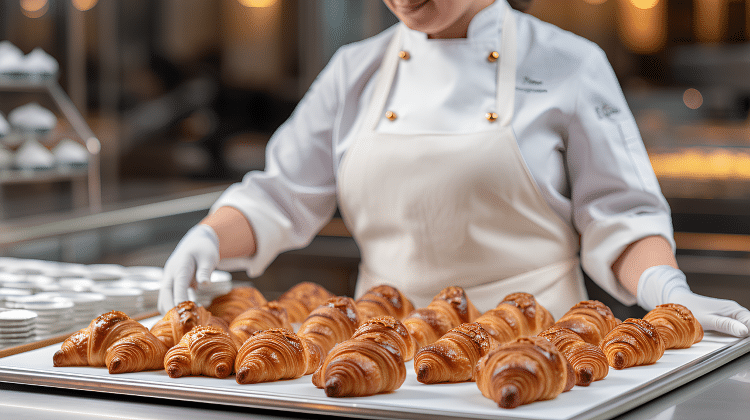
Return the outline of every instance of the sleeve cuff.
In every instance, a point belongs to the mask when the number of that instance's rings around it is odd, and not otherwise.
[[[625,216],[594,222],[587,227],[582,236],[581,260],[583,268],[595,283],[620,302],[629,306],[636,304],[636,297],[624,288],[615,277],[611,267],[628,245],[645,237],[652,236],[663,236],[670,244],[673,251],[677,248],[674,241],[671,219],[667,213],[642,216]]]

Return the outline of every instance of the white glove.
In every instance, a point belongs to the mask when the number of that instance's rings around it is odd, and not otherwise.
[[[213,228],[204,224],[198,224],[189,230],[181,240],[165,264],[158,301],[158,308],[161,313],[165,313],[178,304],[189,299],[187,289],[195,284],[195,279],[199,283],[205,283],[210,281],[210,276],[220,261],[219,252],[219,239]]]
[[[700,323],[704,329],[716,331],[740,337],[747,336],[750,329],[750,311],[733,301],[707,297],[693,293],[688,286],[685,275],[681,270],[665,265],[647,268],[641,275],[637,288],[637,303],[646,310],[653,310],[658,304],[675,303],[683,305],[689,309]]]

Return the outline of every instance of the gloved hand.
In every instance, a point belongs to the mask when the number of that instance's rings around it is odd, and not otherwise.
[[[747,336],[750,329],[750,311],[733,301],[707,297],[693,293],[687,285],[685,274],[680,270],[667,265],[649,267],[641,275],[637,288],[637,303],[646,310],[653,310],[658,304],[677,303],[686,306],[706,330],[712,330],[740,337]]]
[[[158,308],[161,313],[165,313],[178,304],[189,299],[187,289],[195,284],[195,279],[199,283],[209,282],[212,273],[220,261],[219,250],[219,239],[213,228],[204,224],[198,224],[189,230],[181,240],[165,264],[158,301]]]

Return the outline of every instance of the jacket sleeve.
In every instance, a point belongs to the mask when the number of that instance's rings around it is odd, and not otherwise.
[[[580,68],[575,110],[568,128],[567,162],[570,180],[574,222],[581,235],[581,260],[583,268],[593,281],[625,305],[634,305],[637,299],[616,280],[611,266],[628,245],[644,237],[656,235],[664,236],[675,249],[670,211],[652,168],[638,129],[613,71],[602,50],[596,47]]]
[[[244,268],[250,277],[258,277],[281,252],[306,246],[333,215],[336,205],[336,187],[332,151],[332,138],[340,106],[340,87],[337,75],[342,54],[337,53],[313,83],[290,117],[272,136],[266,148],[266,168],[262,171],[252,171],[245,175],[242,181],[229,187],[213,205],[211,212],[223,206],[233,207],[242,212],[251,224],[256,236],[256,254],[251,257],[221,261],[220,267],[227,269]]]

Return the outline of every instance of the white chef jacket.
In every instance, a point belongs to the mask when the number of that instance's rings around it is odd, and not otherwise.
[[[557,215],[581,234],[581,261],[583,269],[598,285],[624,304],[635,305],[636,299],[616,281],[611,266],[629,244],[646,236],[661,235],[674,245],[670,211],[652,169],[635,122],[614,73],[603,51],[593,43],[521,12],[510,11],[517,14],[517,60],[515,109],[511,125],[526,164],[543,197]],[[242,212],[254,228],[257,250],[255,256],[223,262],[224,266],[242,266],[252,278],[261,274],[280,252],[305,247],[335,213],[337,172],[343,156],[352,144],[355,131],[371,98],[373,86],[386,47],[395,30],[395,26],[371,38],[340,48],[303,97],[291,117],[274,133],[266,149],[266,170],[249,172],[241,182],[228,187],[211,209],[229,205]],[[485,46],[488,53],[500,50],[499,28],[506,0],[498,0],[474,16],[465,39],[427,39],[426,34],[406,28],[403,47],[409,54],[409,66],[399,66],[386,107],[398,117],[393,121],[383,117],[376,131],[405,134],[478,132],[486,129],[485,113],[495,107],[496,65],[488,65],[487,57],[475,55],[476,48],[460,48],[466,42]]]

